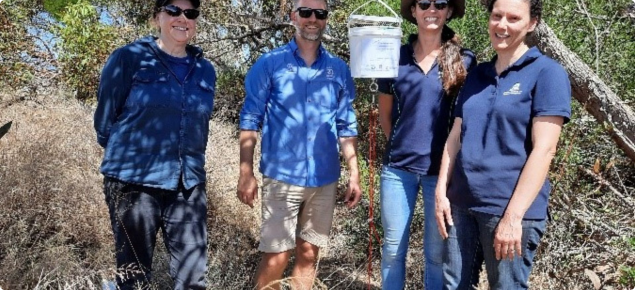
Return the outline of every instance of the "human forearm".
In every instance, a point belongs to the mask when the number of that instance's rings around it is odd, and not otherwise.
[[[339,141],[342,153],[348,167],[348,170],[351,177],[359,181],[359,174],[357,158],[357,137],[340,137]]]
[[[533,148],[522,170],[517,184],[508,205],[504,215],[508,216],[515,219],[522,219],[524,215],[535,199],[544,183],[546,177],[551,163],[556,153],[556,149],[564,118],[555,116],[549,116],[547,117],[536,117],[532,125],[532,136]]]
[[[544,183],[546,177],[552,160],[555,155],[556,150],[555,146],[552,148],[534,148],[527,160],[527,161],[520,175],[518,183],[510,201],[504,214],[506,216],[513,220],[522,220],[523,216],[535,199]]]
[[[455,164],[456,156],[461,147],[460,133],[461,129],[462,119],[460,118],[456,118],[454,124],[446,142],[442,157],[437,185],[437,191],[441,191],[439,193],[445,194],[454,165]]]
[[[257,131],[252,131],[244,130],[240,132],[239,142],[240,140],[240,175],[249,174],[253,175],[253,161],[255,146],[257,142]]]
[[[392,114],[393,98],[391,95],[380,93],[378,98],[379,118],[381,128],[383,132],[387,139],[390,138],[391,131],[392,127],[391,114]]]
[[[444,239],[448,237],[448,233],[446,228],[446,224],[452,227],[453,223],[450,202],[446,195],[447,187],[455,162],[456,156],[461,147],[461,143],[460,136],[462,120],[461,118],[456,118],[453,126],[445,145],[443,153],[437,185],[435,192],[435,214],[437,226],[440,234]]]
[[[361,198],[361,191],[359,183],[359,173],[357,161],[357,155],[356,151],[357,143],[357,137],[340,137],[339,140],[342,153],[346,161],[349,170],[349,174],[348,187],[344,198],[348,208],[351,209],[357,205]]]

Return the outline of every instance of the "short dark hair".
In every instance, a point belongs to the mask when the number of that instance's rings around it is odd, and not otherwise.
[[[163,7],[170,4],[174,0],[156,0],[155,3],[153,10],[153,18],[155,18],[158,12],[159,8]],[[200,0],[188,0],[195,9],[198,9],[200,6]]]
[[[299,7],[297,7],[300,1],[301,0],[293,0],[293,9],[297,8]],[[323,1],[325,4],[328,10],[328,0],[323,0]]]
[[[542,15],[542,1],[540,0],[524,0],[522,1],[529,2],[530,8],[530,17],[537,19],[539,23],[540,22]],[[494,5],[497,0],[489,0],[488,7],[488,12],[491,13]]]

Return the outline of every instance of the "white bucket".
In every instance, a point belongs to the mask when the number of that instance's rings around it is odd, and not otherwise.
[[[349,28],[350,54],[350,64],[352,76],[356,78],[392,78],[397,77],[399,65],[399,61],[402,32],[400,28],[395,28],[383,26],[368,26],[364,27]]]
[[[401,42],[402,33],[401,26],[402,19],[386,4],[380,0],[370,0],[353,11],[349,17],[348,22],[348,27],[350,54],[350,64],[352,76],[356,78],[392,78],[397,77],[398,73]],[[372,2],[378,2],[394,15],[394,17],[380,16],[352,15],[358,10]]]

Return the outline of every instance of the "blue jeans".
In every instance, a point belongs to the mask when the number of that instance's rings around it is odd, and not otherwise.
[[[490,289],[528,289],[528,280],[533,264],[533,260],[546,226],[546,220],[523,220],[521,244],[522,250],[522,257],[516,257],[511,261],[507,259],[496,260],[493,246],[495,230],[501,218],[498,216],[467,210],[452,205],[451,209],[454,226],[448,227],[449,238],[445,240],[446,246],[443,257],[443,265],[444,289],[471,289],[478,284],[479,273],[484,260]]]
[[[173,289],[205,289],[207,266],[207,212],[205,184],[200,184],[191,189],[185,190],[181,184],[176,192],[126,183],[106,176],[104,180],[105,199],[108,206],[115,240],[117,271],[117,285],[121,290],[134,289],[138,286],[147,287],[151,278],[153,252],[155,247],[158,230],[162,230],[164,242],[170,256],[169,271],[174,283]]]
[[[425,226],[424,224],[425,284],[425,289],[437,290],[442,288],[442,265],[443,241],[437,229],[435,217],[435,190],[438,177],[422,175],[384,166],[382,170],[380,198],[382,224],[384,232],[384,240],[381,266],[382,284],[382,289],[403,289],[405,281],[405,265],[410,233],[410,227],[415,209],[416,201],[420,187],[423,193]]]

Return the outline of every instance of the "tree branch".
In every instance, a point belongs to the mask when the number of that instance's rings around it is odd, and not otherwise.
[[[619,147],[629,158],[635,162],[635,114],[632,109],[623,102],[580,58],[563,44],[543,21],[536,29],[533,38],[529,42],[534,43],[545,53],[563,65],[569,74],[572,85],[572,96],[582,104],[586,104],[585,109],[602,125]]]

